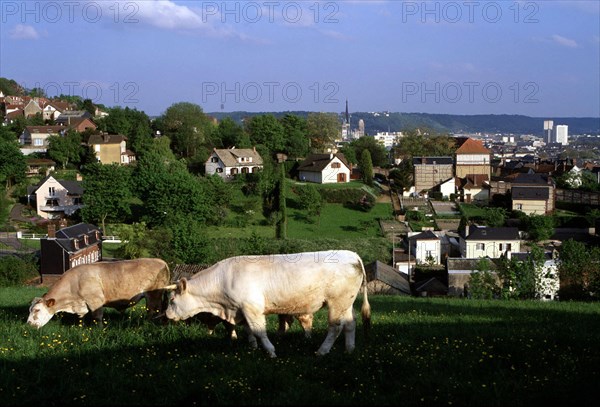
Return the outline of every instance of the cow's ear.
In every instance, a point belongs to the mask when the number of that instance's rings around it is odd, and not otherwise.
[[[178,290],[180,293],[184,293],[186,291],[187,287],[187,279],[184,277],[180,279],[178,283]]]
[[[54,298],[50,298],[50,299],[45,300],[45,304],[47,307],[51,307],[55,305],[55,300]]]

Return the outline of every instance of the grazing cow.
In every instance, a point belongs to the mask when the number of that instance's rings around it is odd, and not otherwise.
[[[157,314],[162,311],[161,306],[165,287],[170,281],[170,271],[166,262],[157,258],[143,258],[134,260],[114,261],[106,261],[89,264],[80,265],[66,271],[50,288],[48,292],[41,297],[34,298],[30,307],[30,312],[27,323],[35,327],[40,328],[46,324],[56,312],[64,312],[76,314],[81,318],[90,311],[95,320],[101,321],[103,313],[103,307],[108,306],[122,311],[134,305],[145,297],[148,312]]]
[[[343,329],[345,336],[345,350],[350,353],[355,347],[355,330],[356,324],[353,305],[362,285],[363,291],[363,301],[361,312],[365,331],[370,327],[370,307],[367,296],[366,275],[362,260],[356,253],[345,250],[326,251],[257,256],[238,256],[223,260],[188,279],[184,278],[165,288],[174,291],[170,293],[166,316],[173,320],[183,320],[202,312],[210,312],[231,324],[244,323],[251,334],[249,338],[253,347],[257,347],[256,337],[260,339],[262,345],[271,357],[276,357],[275,350],[266,333],[266,314],[300,315],[313,314],[325,305],[328,309],[328,333],[316,355],[326,355]]]

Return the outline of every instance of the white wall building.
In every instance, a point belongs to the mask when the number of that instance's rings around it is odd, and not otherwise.
[[[553,142],[555,143],[559,143],[563,145],[568,145],[568,125],[556,125],[553,130]]]

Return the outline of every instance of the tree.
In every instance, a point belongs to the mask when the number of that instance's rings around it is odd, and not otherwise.
[[[600,290],[600,248],[593,246],[589,246],[582,242],[579,242],[572,239],[568,239],[562,243],[559,254],[558,267],[561,284],[560,293],[560,298],[566,300],[577,300],[598,299]]]
[[[314,222],[313,218],[316,217],[320,218],[320,216],[323,204],[323,199],[316,186],[312,184],[308,184],[297,187],[297,192],[301,209],[307,210],[307,218],[310,222]]]
[[[96,107],[93,103],[91,99],[84,99],[83,102],[82,106],[82,110],[84,110],[91,114],[93,118],[96,114]]]
[[[545,240],[550,239],[554,233],[554,219],[551,217],[543,215],[531,214],[528,219],[528,227],[529,237],[532,241],[537,242]]]
[[[351,142],[350,145],[355,151],[355,156],[359,158],[363,155],[363,151],[368,150],[370,154],[372,163],[373,166],[382,167],[387,166],[389,163],[388,153],[383,145],[379,143],[374,137],[365,136]]]
[[[235,146],[237,148],[248,148],[252,146],[249,139],[245,133],[243,128],[232,119],[230,117],[226,117],[219,122],[215,134],[215,142],[218,141],[218,146],[224,148],[231,148]]]
[[[169,137],[172,142],[172,149],[177,156],[185,158],[190,158],[195,156],[199,149],[211,135],[213,128],[211,121],[203,111],[201,107],[195,104],[187,102],[180,102],[171,105],[161,117],[161,121],[164,128],[163,134]]]
[[[481,258],[477,264],[477,271],[472,271],[470,277],[467,288],[465,286],[465,294],[468,298],[477,299],[491,299],[496,298],[499,290],[496,279],[490,269],[489,258]]]
[[[310,147],[313,152],[324,152],[331,148],[335,147],[335,141],[341,134],[340,123],[336,114],[332,113],[318,112],[320,113],[309,113],[307,117],[307,133],[310,140]]]
[[[502,281],[502,288],[501,292],[502,298],[509,299],[534,299],[538,297],[538,288],[540,285],[542,277],[542,270],[544,263],[544,251],[539,247],[533,246],[526,259],[522,260],[513,257],[509,258],[503,257],[497,273]]]
[[[4,184],[6,189],[8,189],[13,185],[25,179],[27,168],[26,160],[19,147],[19,145],[16,140],[12,141],[7,141],[3,139],[0,139],[0,181]]]
[[[492,207],[485,207],[485,222],[487,226],[492,227],[500,227],[504,226],[506,217],[506,211],[504,208]]]
[[[279,218],[277,224],[276,234],[277,238],[282,239],[287,239],[287,218],[286,195],[286,187],[285,166],[283,162],[280,162],[278,165],[279,170],[278,191],[278,200]]]
[[[291,114],[287,114],[280,120],[284,129],[285,147],[285,151],[291,158],[305,157],[310,148],[310,143],[307,132],[307,122],[304,118]]]
[[[285,137],[283,125],[271,114],[264,115],[258,115],[245,122],[247,132],[253,145],[264,145],[271,153],[275,153],[284,151],[285,145]]]
[[[370,151],[368,149],[364,149],[361,155],[360,166],[362,175],[362,179],[365,184],[371,186],[373,183],[373,165],[371,159]]]
[[[413,184],[414,172],[414,168],[411,160],[407,159],[403,159],[397,167],[391,170],[388,177],[394,189],[398,189],[402,192],[409,190]]]
[[[152,131],[149,117],[143,111],[139,111],[128,107],[122,108],[117,106],[113,108],[108,109],[108,116],[96,120],[99,130],[113,134],[121,134],[126,136],[128,147],[137,154],[142,154],[145,149],[149,148],[149,145],[152,141]]]
[[[102,225],[102,230],[106,232],[105,222],[116,222],[121,223],[126,221],[131,214],[131,203],[133,196],[131,189],[131,170],[129,166],[124,166],[117,164],[110,164],[106,165],[99,163],[96,163],[86,166],[82,186],[84,191],[83,196],[83,200],[82,217],[85,222]]]
[[[81,135],[74,130],[70,129],[64,136],[58,135],[48,137],[48,153],[49,157],[57,162],[61,163],[63,170],[71,162],[79,162],[84,153],[81,143]]]

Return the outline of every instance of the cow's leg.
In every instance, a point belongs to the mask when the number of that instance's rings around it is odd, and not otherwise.
[[[344,315],[344,319],[343,326],[345,338],[345,346],[346,352],[350,353],[354,350],[355,346],[355,342],[356,320],[355,315],[353,307],[350,307],[348,311]]]
[[[303,314],[305,315],[300,315],[296,316],[297,319],[301,325],[304,331],[305,335],[306,338],[310,338],[311,336],[313,320],[313,314]]]
[[[152,317],[159,315],[162,311],[163,298],[163,294],[162,290],[154,290],[148,292],[145,294],[146,302],[146,307],[148,315]]]
[[[354,349],[354,336],[352,335],[350,339],[349,332],[354,333],[354,327],[352,324],[354,321],[352,304],[345,310],[340,312],[338,307],[329,305],[328,312],[328,324],[329,326],[327,335],[324,341],[318,350],[316,355],[321,356],[327,354],[330,350],[343,329],[346,333],[346,349],[348,352],[348,342],[350,341],[352,348],[350,351]],[[348,328],[350,331],[346,331],[346,325],[348,324],[352,325]]]
[[[252,349],[257,349],[258,346],[256,338],[253,333],[249,326],[246,324],[245,323],[244,328],[248,337],[248,340]]]
[[[235,325],[232,324],[226,321],[223,322],[223,323],[226,329],[228,336],[231,340],[235,340],[237,339],[237,335],[235,329]]]
[[[279,324],[278,329],[278,334],[282,334],[286,332],[293,322],[293,318],[295,318],[291,315],[278,314],[278,319]]]
[[[94,310],[93,308],[91,312],[91,313],[93,320],[99,324],[103,323],[102,322],[103,314],[103,308],[101,305],[100,307]]]
[[[266,350],[270,357],[276,357],[274,345],[269,340],[266,333],[266,316],[254,306],[246,304],[243,308],[244,317],[246,318],[247,325],[254,336],[259,338],[264,349]]]

